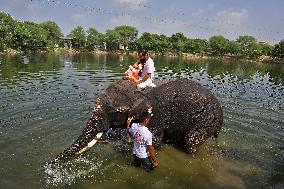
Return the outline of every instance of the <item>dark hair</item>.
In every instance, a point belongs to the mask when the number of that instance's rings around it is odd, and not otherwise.
[[[142,55],[145,56],[148,54],[148,51],[144,50],[146,51],[142,52]]]
[[[148,112],[142,112],[140,116],[139,117],[139,122],[142,122],[149,118],[151,118],[151,114]]]
[[[145,58],[141,58],[139,61],[140,63],[145,64],[146,63],[146,59]]]
[[[138,53],[142,53],[144,51],[140,49],[139,51],[138,49]]]
[[[138,53],[142,53],[143,56],[145,56],[149,53],[148,52],[147,50],[139,50]]]

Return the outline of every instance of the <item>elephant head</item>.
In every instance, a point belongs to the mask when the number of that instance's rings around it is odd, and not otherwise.
[[[135,116],[136,119],[139,119],[140,111],[151,111],[150,100],[146,98],[144,94],[137,91],[136,86],[133,82],[125,80],[121,80],[116,82],[112,84],[103,92],[99,95],[97,99],[93,110],[91,116],[81,134],[77,139],[71,146],[67,148],[54,159],[51,163],[56,164],[63,160],[65,160],[77,154],[79,154],[89,149],[111,128],[115,129],[120,128],[125,128],[127,119],[130,116]]]

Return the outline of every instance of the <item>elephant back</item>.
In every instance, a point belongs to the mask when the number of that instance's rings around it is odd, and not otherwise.
[[[204,132],[207,138],[220,130],[223,122],[223,114],[221,106],[217,98],[206,88],[194,81],[185,78],[181,79],[176,79],[160,85],[155,88],[148,93],[152,100],[153,116],[151,120],[150,127],[153,132],[161,133],[161,128],[163,131],[164,139],[173,142],[180,142],[179,139],[184,140],[185,135],[192,131],[193,131]]]

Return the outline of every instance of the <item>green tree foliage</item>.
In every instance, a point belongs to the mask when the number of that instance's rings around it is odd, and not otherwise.
[[[72,30],[70,34],[69,33],[68,37],[72,38],[72,44],[74,48],[84,48],[86,45],[86,33],[82,26],[78,26],[73,30]]]
[[[153,45],[152,47],[153,34],[151,34],[147,32],[143,33],[141,37],[136,41],[137,48],[140,49],[154,50]]]
[[[208,41],[204,39],[189,39],[181,32],[174,34],[170,37],[163,35],[147,33],[146,31],[138,40],[138,31],[135,27],[123,25],[124,26],[118,26],[113,29],[107,30],[105,36],[94,28],[89,28],[87,32],[80,26],[77,27],[67,36],[72,38],[72,45],[76,48],[88,48],[92,51],[95,45],[102,45],[105,41],[107,44],[107,48],[111,50],[117,50],[121,44],[122,45],[132,50],[144,49],[161,53],[169,52],[180,53],[185,52],[195,54],[210,54],[213,56],[219,56],[221,57],[227,54],[241,56],[244,58],[255,59],[262,55],[271,56],[277,59],[284,59],[284,40],[273,46],[266,43],[258,43],[256,39],[252,36],[245,35],[240,37],[235,41],[231,41],[220,35],[218,36],[212,36]],[[57,46],[60,42],[62,35],[60,27],[54,21],[49,21],[39,24],[32,22],[22,22],[14,19],[8,14],[4,12],[0,12],[0,52],[10,49],[25,51]]]
[[[10,15],[3,12],[0,12],[0,51],[3,51],[10,48],[16,50],[20,50],[24,51],[31,50],[36,50],[44,48],[49,44],[48,32],[47,32],[45,26],[44,28],[41,24],[37,24],[32,22],[21,22],[13,19]]]
[[[87,45],[88,49],[93,50],[96,44],[97,45],[103,45],[104,39],[104,35],[96,30],[95,28],[89,28],[87,31]]]
[[[33,50],[37,50],[46,47],[48,42],[47,38],[47,34],[45,30],[38,24],[31,22],[21,22],[17,24],[17,28],[15,31],[12,41],[12,48],[15,49],[24,51]]]
[[[258,44],[256,39],[252,36],[244,35],[246,36],[240,36],[237,40],[241,46],[241,55],[244,57],[253,59],[256,58],[261,55],[261,48],[259,44]]]
[[[275,45],[273,49],[272,54],[275,58],[284,60],[284,39],[282,40],[277,44]]]
[[[272,54],[273,47],[270,45],[266,43],[259,43],[259,47],[261,51],[261,55],[269,56],[273,55]]]
[[[17,28],[17,21],[13,19],[10,15],[3,12],[0,12],[0,52],[5,50],[9,48],[11,48],[12,41],[14,34],[15,29]]]
[[[136,40],[138,36],[138,31],[135,27],[129,26],[122,25],[124,26],[119,26],[114,29],[119,35],[119,42],[124,45],[128,46],[129,44],[130,43]]]
[[[187,39],[184,35],[183,33],[175,33],[177,34],[173,34],[170,39],[170,41],[172,44],[172,50],[175,52],[180,53],[185,51],[185,46]]]
[[[118,26],[116,27],[112,30],[107,30],[106,33],[105,37],[108,48],[112,49],[113,50],[118,49],[119,45],[124,45],[122,46],[127,47],[136,40],[137,40],[138,35],[138,31],[135,27],[122,25],[124,26]]]
[[[203,54],[201,55],[205,54],[208,49],[208,47],[209,45],[207,40],[201,39],[187,39],[185,43],[185,47],[184,51],[187,52],[194,54]]]
[[[228,54],[228,50],[229,40],[224,37],[220,35],[218,36],[213,36],[209,39],[209,43],[211,50],[213,54],[214,55],[218,56],[222,56],[226,54],[227,52]]]
[[[152,34],[146,32],[144,33],[143,33],[141,37],[137,40],[137,47],[140,49],[145,49],[163,53],[171,50],[172,49],[171,46],[170,38],[169,38],[164,35]]]
[[[51,21],[46,21],[48,22],[44,22],[40,24],[43,29],[44,27],[44,31],[45,30],[47,34],[48,46],[53,47],[59,44],[60,42],[60,38],[63,37],[63,33],[62,35],[60,27],[55,23],[56,22]]]
[[[238,42],[234,41],[228,41],[227,44],[227,53],[231,54],[232,55],[240,55],[241,51],[241,46]]]
[[[119,38],[120,38],[119,33],[114,30],[107,30],[105,35],[106,45],[107,43],[107,48],[111,50],[117,50],[119,46],[120,41]]]
[[[154,48],[154,51],[157,52],[166,53],[164,52],[170,51],[171,47],[171,43],[169,38],[162,34],[161,35],[155,34],[153,35],[154,39],[153,44],[152,44]]]

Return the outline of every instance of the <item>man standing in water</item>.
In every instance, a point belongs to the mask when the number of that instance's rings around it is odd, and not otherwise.
[[[152,145],[152,134],[148,129],[147,127],[149,123],[151,115],[147,112],[146,112],[141,115],[141,118],[140,123],[133,123],[131,127],[130,126],[131,122],[133,118],[128,118],[127,123],[127,128],[130,135],[133,139],[134,143],[133,148],[133,155],[134,159],[133,164],[136,168],[141,166],[141,164],[145,166],[147,171],[148,172],[152,170],[158,166],[155,155],[155,150],[153,146]]]
[[[154,62],[150,57],[148,52],[147,51],[143,51],[139,53],[138,54],[139,57],[140,55],[140,59],[144,66],[143,67],[142,72],[142,76],[141,74],[142,79],[135,81],[137,85],[138,90],[145,89],[143,88],[149,87],[153,87],[157,86],[153,83],[154,73],[155,71]]]

